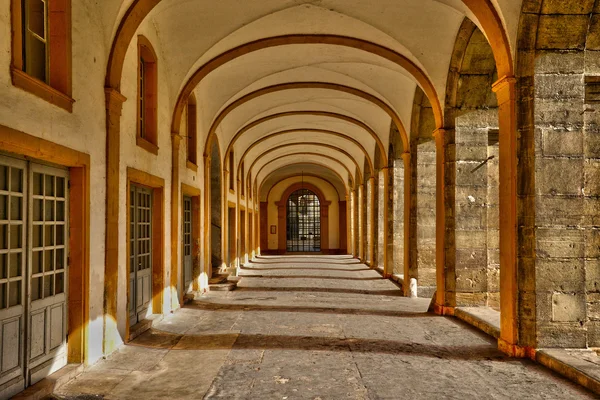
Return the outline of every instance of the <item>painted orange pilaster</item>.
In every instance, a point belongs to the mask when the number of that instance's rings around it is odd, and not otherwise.
[[[363,222],[365,217],[364,214],[364,205],[363,207],[364,199],[364,185],[360,184],[358,187],[358,230],[359,240],[358,257],[361,262],[365,262],[365,232],[363,232]]]
[[[180,308],[178,291],[179,281],[179,259],[178,255],[179,245],[179,162],[179,155],[181,136],[175,133],[172,136],[172,164],[171,187],[171,251],[170,282],[171,304],[171,311]]]
[[[120,92],[111,88],[106,88],[106,119],[107,123],[106,164],[106,211],[105,276],[104,319],[104,354],[108,354],[115,350],[121,340],[119,334],[117,324],[117,301],[119,250],[119,212],[120,166],[120,121],[123,103],[127,100]]]
[[[493,90],[497,96],[499,108],[499,125],[500,131],[499,138],[499,212],[501,216],[500,221],[500,290],[501,332],[498,346],[505,352],[513,356],[522,356],[525,352],[519,347],[518,322],[518,305],[517,234],[517,135],[516,112],[516,79],[512,77],[503,77],[493,85]]]
[[[207,275],[209,279],[212,275],[211,254],[211,222],[210,218],[211,214],[211,195],[210,191],[211,163],[211,156],[205,154],[204,157],[204,227],[204,266],[203,270]]]
[[[241,260],[242,249],[241,248],[241,209],[240,204],[241,198],[240,194],[241,188],[241,180],[238,178],[236,186],[236,194],[235,231],[235,238],[236,248],[235,255],[236,253],[235,271],[234,276],[237,276],[238,271],[242,263]]]
[[[223,260],[222,267],[226,269],[229,267],[226,260],[229,258],[230,251],[229,246],[229,222],[228,220],[229,216],[228,203],[229,181],[229,175],[230,173],[227,168],[223,168],[223,178],[221,187],[222,191],[222,224],[221,237],[222,249],[222,258]]]
[[[350,212],[351,214],[351,204],[350,202],[351,196],[347,194],[345,195],[346,209],[346,246],[347,252],[348,254],[352,254],[351,246],[352,236],[352,232],[351,234],[352,229],[351,224],[352,218]]]
[[[368,184],[370,188],[369,199],[370,209],[370,213],[367,209],[367,213],[369,218],[369,233],[368,259],[368,263],[371,267],[375,267],[377,264],[377,260],[374,259],[375,233],[375,224],[376,218],[375,211],[376,207],[375,200],[375,190],[377,190],[375,186],[375,177],[371,176],[369,179]]]

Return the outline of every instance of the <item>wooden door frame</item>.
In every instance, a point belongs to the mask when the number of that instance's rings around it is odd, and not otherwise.
[[[192,200],[192,275],[193,282],[192,286],[195,291],[200,290],[199,277],[202,272],[199,257],[201,253],[200,244],[200,238],[201,224],[200,220],[201,202],[201,189],[182,183],[181,183],[181,208],[183,212],[183,197],[190,197]],[[183,288],[185,285],[185,280],[183,270],[183,257],[180,261],[182,264],[178,271],[181,271],[181,276],[178,280],[182,286],[182,290],[179,291],[179,298],[180,306],[183,306],[185,294]],[[182,217],[180,231],[183,225],[183,219]]]
[[[164,196],[164,179],[136,169],[129,167],[127,168],[126,225],[126,254],[129,258],[130,250],[130,188],[132,184],[144,187],[152,191],[152,310],[153,314],[162,314],[163,310],[163,300],[165,277],[164,269],[165,265],[164,258],[165,249]],[[130,268],[128,262],[125,274],[125,281],[127,284],[127,301],[129,301],[129,290]],[[130,332],[130,323],[127,316],[126,321],[126,333],[124,341],[128,343]],[[126,312],[128,316],[128,308],[126,302]]]
[[[17,155],[29,157],[33,160],[43,161],[69,168],[69,206],[68,213],[69,221],[68,252],[69,256],[68,277],[68,296],[67,300],[68,328],[67,355],[69,363],[86,364],[88,359],[89,342],[89,280],[90,258],[90,159],[89,155],[0,124],[0,150]]]

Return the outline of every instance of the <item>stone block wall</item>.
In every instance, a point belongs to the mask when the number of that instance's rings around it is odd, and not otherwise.
[[[498,229],[499,225],[498,206],[498,145],[489,145],[490,129],[497,129],[498,123],[497,109],[475,110],[456,118],[455,138],[456,142],[455,226],[456,230],[456,298],[457,306],[490,306],[499,309],[499,250]]]
[[[520,133],[519,212],[519,269],[521,340],[537,347],[600,347],[599,323],[600,289],[599,285],[600,235],[598,221],[600,217],[600,153],[598,145],[600,136],[600,109],[593,85],[600,73],[600,2],[591,0],[576,2],[526,0],[523,5],[518,46],[518,125]],[[531,298],[535,299],[535,305],[530,307]]]

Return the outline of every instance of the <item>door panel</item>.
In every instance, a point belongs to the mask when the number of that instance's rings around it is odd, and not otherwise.
[[[131,184],[130,190],[130,278],[129,307],[130,325],[134,325],[151,313],[152,287],[152,246],[151,239],[152,228],[151,224],[152,218],[152,194],[151,190]]]
[[[183,293],[189,292],[192,288],[192,215],[192,198],[186,196],[183,200],[183,233],[182,238],[183,252],[182,250],[183,258],[183,282],[184,284]]]
[[[27,196],[26,175],[27,162],[0,156],[0,323],[2,327],[2,336],[0,352],[1,357],[0,372],[0,385],[19,377],[24,378],[24,372],[25,365],[23,356],[25,327],[24,321],[25,303],[26,241],[26,200]],[[23,379],[17,387],[24,388],[25,380]]]
[[[31,326],[29,334],[28,368],[30,372],[30,384],[34,383],[50,373],[66,365],[67,359],[66,333],[67,329],[66,307],[67,279],[68,197],[68,171],[35,164],[31,164],[29,186],[31,194],[30,210],[33,217],[29,219],[30,263],[29,273]]]

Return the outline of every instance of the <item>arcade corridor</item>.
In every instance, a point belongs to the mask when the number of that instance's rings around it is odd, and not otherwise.
[[[55,394],[59,399],[90,393],[108,399],[213,399],[454,399],[578,399],[593,398],[592,394],[528,360],[511,359],[498,352],[496,342],[456,319],[426,314],[429,300],[403,297],[397,287],[363,264],[347,256],[275,256],[263,257],[243,268],[238,289],[231,292],[212,292],[165,319],[154,328],[95,365]]]

